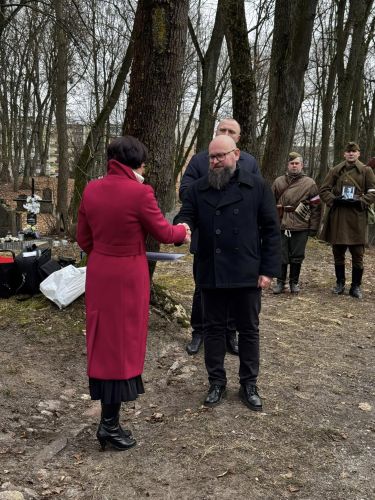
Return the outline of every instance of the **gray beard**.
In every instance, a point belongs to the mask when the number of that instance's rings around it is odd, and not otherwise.
[[[228,184],[233,174],[234,170],[232,167],[224,167],[219,169],[209,169],[208,174],[208,182],[210,186],[217,190],[220,190]]]

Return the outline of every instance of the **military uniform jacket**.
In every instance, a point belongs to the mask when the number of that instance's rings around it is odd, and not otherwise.
[[[192,230],[199,228],[199,238],[197,252],[197,283],[203,288],[220,288],[257,287],[259,274],[271,277],[279,275],[281,258],[280,230],[274,197],[269,187],[262,177],[237,169],[229,184],[220,192],[209,185],[207,176],[196,181],[185,194],[182,208],[175,218],[174,222],[187,222]]]
[[[290,206],[295,209],[301,201],[308,204],[309,200],[318,195],[318,189],[313,179],[303,174],[292,180],[286,175],[281,176],[276,179],[272,186],[272,190],[275,196],[276,203],[285,206]],[[292,231],[317,230],[319,225],[321,210],[320,204],[315,205],[311,205],[311,216],[309,221],[304,221],[294,212],[288,212],[284,211],[282,217],[280,224],[282,230],[288,229]]]
[[[347,162],[342,162],[331,169],[328,173],[320,189],[320,196],[323,202],[325,202],[328,208],[328,212],[324,226],[320,236],[324,240],[333,244],[354,245],[366,244],[368,240],[367,207],[375,202],[375,176],[373,170],[357,160],[347,171]],[[335,198],[342,195],[344,186],[354,189],[354,194],[359,197],[361,201],[360,205],[348,206],[337,206],[333,203]],[[359,190],[355,184],[359,185]],[[346,174],[349,173],[350,177]]]

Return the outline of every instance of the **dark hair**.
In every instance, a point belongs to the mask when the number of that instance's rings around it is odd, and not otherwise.
[[[116,138],[108,145],[107,152],[107,159],[109,160],[113,159],[133,169],[140,168],[141,164],[146,162],[148,153],[147,149],[144,144],[134,137],[127,135],[125,136]]]

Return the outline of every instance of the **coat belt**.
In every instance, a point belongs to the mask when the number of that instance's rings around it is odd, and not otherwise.
[[[141,255],[145,253],[145,246],[141,243],[137,243],[125,245],[118,245],[108,244],[101,242],[96,241],[94,244],[94,251],[101,254],[119,257],[123,257]]]

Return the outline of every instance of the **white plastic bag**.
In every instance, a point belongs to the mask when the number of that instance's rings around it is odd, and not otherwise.
[[[52,301],[61,309],[67,306],[85,292],[86,267],[77,268],[72,265],[69,265],[59,270],[54,272],[41,282],[40,286],[40,290],[46,297]]]

